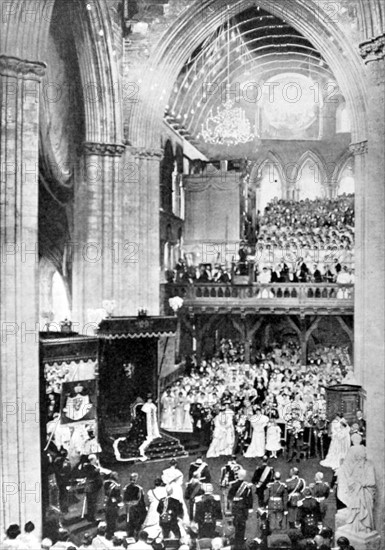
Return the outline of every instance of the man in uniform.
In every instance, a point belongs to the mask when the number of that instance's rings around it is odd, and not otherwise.
[[[321,413],[318,415],[314,415],[313,423],[314,421],[313,430],[315,441],[315,454],[318,459],[319,456],[323,460],[325,457],[325,441],[327,434],[327,422],[325,414]]]
[[[274,477],[274,470],[268,463],[268,457],[265,455],[262,459],[262,465],[256,469],[254,473],[252,478],[252,482],[256,487],[256,492],[258,499],[258,506],[263,507],[265,503],[264,498],[265,491],[268,484],[273,481]]]
[[[222,515],[221,504],[219,495],[214,495],[213,485],[208,483],[209,484],[204,484],[204,494],[200,496],[196,497],[193,517],[199,528],[199,538],[213,538],[217,536],[216,529],[216,522],[222,519]]]
[[[230,505],[228,501],[228,492],[230,484],[238,479],[238,473],[241,467],[236,461],[236,456],[232,456],[226,465],[221,468],[221,476],[220,485],[223,493],[224,507],[225,511],[229,511]]]
[[[330,487],[328,483],[323,480],[324,476],[322,472],[317,472],[315,475],[315,483],[310,485],[312,496],[316,499],[320,506],[321,516],[321,520],[324,521],[327,511],[327,500],[329,496],[330,492]]]
[[[189,510],[190,518],[193,518],[194,507],[195,498],[204,493],[203,487],[205,485],[200,481],[199,474],[200,473],[194,472],[192,477],[186,485],[185,496],[186,501],[189,501]]]
[[[199,478],[201,482],[206,483],[211,483],[211,475],[207,463],[202,460],[202,457],[198,457],[195,461],[190,464],[189,473],[189,479],[190,481],[194,473],[197,473]]]
[[[302,497],[302,493],[306,486],[304,479],[299,477],[299,472],[297,468],[290,468],[290,477],[286,479],[286,483],[288,494],[288,503],[287,507],[288,511],[288,520],[289,528],[294,528],[298,513],[298,502]]]
[[[245,481],[246,475],[246,470],[240,469],[237,473],[238,480],[231,482],[229,489],[228,497],[229,501],[232,505],[231,509],[233,517],[235,532],[235,540],[234,542],[235,550],[243,550],[245,545],[245,537],[246,523],[249,515],[249,511],[252,511],[253,507],[252,484]]]
[[[83,466],[82,470],[85,474],[86,478],[85,487],[85,495],[87,507],[87,512],[86,516],[87,520],[93,523],[96,521],[97,504],[99,492],[103,485],[103,481],[99,469],[93,464],[87,461]]]
[[[288,494],[286,485],[280,481],[281,477],[280,472],[275,472],[274,477],[274,481],[268,484],[265,493],[265,499],[267,502],[268,512],[270,521],[270,525],[272,532],[283,529],[283,520],[285,515],[287,515],[287,498]]]
[[[159,514],[159,524],[162,530],[163,537],[164,539],[169,538],[171,531],[178,540],[181,535],[178,523],[178,518],[182,519],[184,514],[183,507],[180,501],[176,499],[172,496],[172,489],[169,485],[166,489],[167,496],[161,499],[156,510]]]
[[[301,530],[304,537],[314,536],[314,529],[317,533],[317,526],[321,519],[321,513],[320,506],[318,502],[312,495],[310,488],[305,488],[303,492],[304,499],[298,502],[298,520],[301,525]]]
[[[123,500],[126,507],[127,519],[127,533],[129,537],[137,537],[137,536],[146,516],[146,507],[145,505],[143,488],[137,483],[138,479],[138,474],[133,472],[130,476],[130,483],[125,487],[123,495]]]
[[[112,539],[116,530],[117,522],[119,514],[119,509],[122,500],[121,493],[121,485],[119,484],[118,475],[116,472],[111,472],[104,483],[105,501],[106,538],[110,541]]]

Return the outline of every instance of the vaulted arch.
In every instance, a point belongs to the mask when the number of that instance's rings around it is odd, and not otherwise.
[[[123,143],[123,124],[119,94],[119,71],[113,39],[111,18],[107,0],[91,0],[87,3],[80,0],[72,0],[65,4],[74,30],[75,46],[79,62],[83,91],[86,90],[85,113],[85,142],[119,144]],[[49,59],[47,50],[49,31],[55,4],[52,0],[42,0],[38,2],[28,1],[9,3],[3,10],[10,10],[8,16],[4,13],[0,43],[0,50],[2,54],[33,62],[48,63]]]
[[[145,68],[141,67],[141,78],[140,99],[133,107],[129,123],[128,135],[131,142],[139,146],[159,146],[161,119],[175,80],[185,62],[196,48],[227,18],[227,7],[219,0],[198,1],[189,9],[184,11],[161,39],[154,51],[154,55],[149,58]],[[270,0],[262,0],[259,4],[264,10],[271,11],[286,20],[313,43],[325,58],[333,72],[351,109],[353,116],[352,141],[360,141],[366,138],[366,117],[365,82],[361,60],[358,53],[333,20],[324,12],[315,6],[314,2],[298,0],[292,10],[283,4]],[[232,12],[239,12],[255,4],[252,0],[239,0],[232,4]],[[157,86],[153,86],[154,81],[158,82]]]
[[[326,187],[327,179],[327,173],[324,162],[318,154],[311,150],[308,150],[302,154],[298,161],[294,164],[289,181],[292,188],[295,192],[298,199],[307,198],[316,198],[319,196],[326,195],[327,191]]]

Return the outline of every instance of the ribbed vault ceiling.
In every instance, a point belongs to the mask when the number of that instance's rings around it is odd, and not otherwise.
[[[223,104],[223,97],[221,93],[228,81],[241,106],[252,124],[256,105],[259,100],[258,89],[262,90],[265,82],[284,73],[294,73],[309,77],[315,81],[322,83],[335,80],[326,62],[311,43],[285,21],[256,6],[229,18],[196,49],[185,64],[176,81],[165,112],[165,118],[180,134],[193,143],[201,151],[212,156],[213,146],[208,147],[199,136],[201,126],[210,111]],[[247,89],[247,93],[242,92]]]

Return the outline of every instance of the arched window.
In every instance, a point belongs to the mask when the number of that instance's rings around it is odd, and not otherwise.
[[[71,319],[71,314],[66,287],[62,277],[58,271],[56,271],[53,276],[52,281],[52,305],[54,320],[57,324],[65,319]]]
[[[354,166],[354,160],[351,156],[346,162],[344,166],[339,175],[337,185],[337,195],[348,194],[353,194],[355,191]]]
[[[272,201],[275,198],[281,199],[283,195],[282,193],[283,185],[281,174],[278,165],[274,162],[268,160],[262,165],[256,192],[256,209],[263,212],[268,203]]]
[[[351,130],[350,115],[345,102],[344,99],[338,106],[336,112],[336,133],[349,133]]]
[[[308,199],[312,200],[323,197],[325,196],[324,187],[325,178],[324,169],[322,162],[315,154],[309,151],[301,157],[298,164],[299,168],[295,172],[293,176],[296,192],[296,200],[303,200]]]

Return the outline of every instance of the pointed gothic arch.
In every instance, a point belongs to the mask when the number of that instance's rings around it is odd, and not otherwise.
[[[251,171],[250,178],[250,186],[255,194],[256,210],[262,212],[267,203],[276,196],[279,199],[286,198],[287,188],[287,184],[283,167],[283,162],[279,155],[269,150],[264,159],[260,162],[255,163]]]
[[[133,106],[128,133],[130,142],[138,146],[159,147],[161,122],[165,106],[177,76],[188,58],[199,44],[220,26],[227,17],[227,6],[220,0],[198,0],[189,8],[182,12],[159,41],[153,55],[148,58],[145,67],[141,66],[141,74],[142,78],[139,101]],[[305,0],[298,0],[292,8],[271,0],[261,0],[260,7],[287,21],[313,43],[322,54],[330,67],[338,82],[352,114],[352,141],[363,141],[367,135],[365,80],[362,64],[359,54],[352,46],[347,37],[341,34],[337,24],[331,19],[327,13],[317,9],[313,3]],[[248,8],[254,4],[253,0],[238,0],[232,4],[232,11],[239,12]],[[159,83],[156,89],[151,86],[155,78]],[[163,97],[159,97],[159,89],[163,90]]]
[[[301,195],[311,199],[313,194],[315,199],[318,196],[327,196],[327,173],[324,161],[317,153],[309,149],[303,153],[296,163],[294,163],[289,180],[290,187],[295,193],[296,199],[301,199]],[[307,184],[310,188],[306,189]]]

